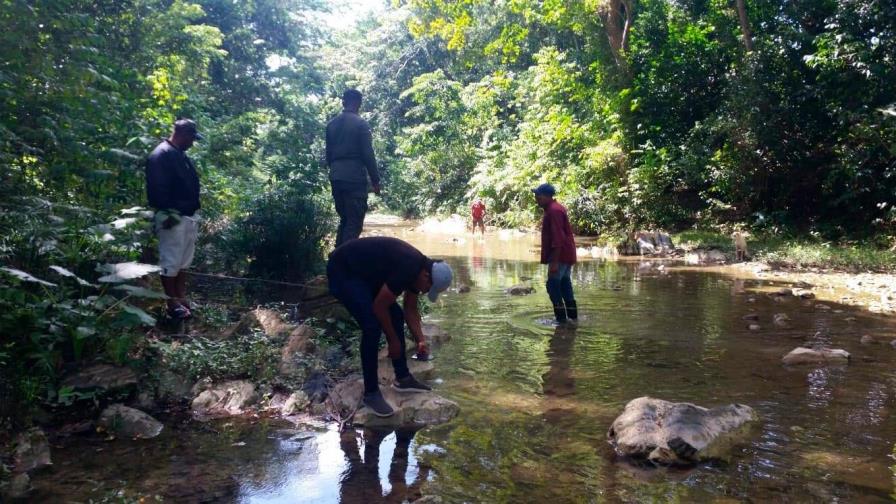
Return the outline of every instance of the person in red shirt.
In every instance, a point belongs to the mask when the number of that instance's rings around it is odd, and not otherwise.
[[[477,224],[481,230],[483,237],[485,233],[484,218],[486,207],[481,198],[476,198],[476,199],[471,207],[472,225],[472,230],[475,235]]]
[[[571,270],[576,261],[576,248],[566,209],[554,199],[557,190],[550,184],[542,184],[533,190],[537,203],[544,211],[541,234],[541,264],[548,264],[548,279],[546,283],[546,289],[553,305],[555,317],[558,323],[564,323],[569,319],[575,321],[579,318],[571,280]]]

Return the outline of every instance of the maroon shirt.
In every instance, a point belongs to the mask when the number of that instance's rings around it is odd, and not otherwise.
[[[549,264],[552,249],[559,248],[558,262],[564,264],[576,264],[576,247],[572,230],[568,218],[566,209],[556,201],[552,201],[544,211],[541,235],[541,264]]]

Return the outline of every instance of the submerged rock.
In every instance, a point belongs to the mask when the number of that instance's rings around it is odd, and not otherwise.
[[[748,329],[751,331],[759,331],[761,328],[760,324],[752,323],[750,325],[749,323]]]
[[[33,428],[17,435],[14,441],[13,462],[13,471],[17,473],[23,473],[47,466],[52,465],[50,454],[50,447],[45,434],[40,428]]]
[[[138,381],[136,373],[132,369],[125,367],[119,367],[106,364],[98,364],[79,371],[76,373],[65,378],[62,382],[62,387],[70,387],[74,390],[86,390],[97,389],[104,392],[108,391],[124,389],[130,387],[136,386]]]
[[[110,432],[120,436],[127,437],[148,439],[153,438],[159,435],[163,429],[163,425],[153,417],[139,410],[125,406],[121,404],[116,404],[108,407],[102,412],[98,424]]]
[[[744,315],[741,320],[748,321],[758,321],[759,319],[759,315],[755,313],[749,313],[751,314]]]
[[[874,337],[866,334],[861,337],[860,342],[865,345],[877,343]]]
[[[848,363],[850,359],[850,354],[844,350],[827,348],[823,347],[815,348],[798,347],[783,357],[782,362],[787,365],[816,364],[839,364]]]
[[[223,417],[244,414],[246,410],[256,399],[255,385],[245,380],[235,380],[214,385],[200,392],[192,401],[191,408],[195,417],[202,418],[210,418]]]
[[[395,391],[391,386],[380,386],[381,391],[386,400],[395,410],[395,414],[385,418],[375,416],[371,410],[365,406],[361,406],[354,415],[353,420],[355,425],[376,426],[390,426],[433,425],[448,422],[459,414],[459,406],[454,402],[446,399],[432,392],[423,392],[403,393]],[[346,416],[356,409],[361,403],[363,392],[363,379],[356,378],[345,381],[336,386],[329,397],[334,407]]]
[[[675,403],[648,397],[640,397],[629,402],[622,413],[613,423],[608,432],[608,439],[619,455],[647,460],[660,465],[689,465],[702,460],[726,458],[731,447],[747,433],[750,424],[758,420],[755,411],[747,405],[735,404],[708,409],[689,403]]]
[[[791,326],[790,322],[790,318],[787,314],[783,313],[778,313],[773,316],[773,321],[774,325],[780,328],[790,328]]]
[[[534,287],[527,285],[521,284],[519,285],[515,285],[505,289],[505,293],[511,295],[517,296],[526,295],[530,294],[534,292]]]

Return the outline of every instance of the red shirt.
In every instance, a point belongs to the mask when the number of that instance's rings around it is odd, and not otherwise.
[[[478,220],[483,218],[486,208],[485,204],[481,202],[477,202],[471,206],[472,216],[474,220]]]
[[[544,211],[541,235],[541,264],[549,264],[552,249],[559,248],[559,253],[557,257],[558,262],[564,264],[576,264],[576,248],[574,237],[565,207],[553,200]]]

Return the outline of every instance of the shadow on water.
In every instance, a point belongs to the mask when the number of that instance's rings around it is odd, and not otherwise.
[[[535,254],[536,236],[517,233],[490,234],[484,239],[419,233],[394,224],[374,230],[409,240],[431,256],[445,258],[456,269],[456,283],[472,286],[469,294],[449,293],[432,310],[430,317],[453,337],[437,348],[435,391],[461,404],[461,415],[449,424],[411,432],[358,430],[342,435],[328,427],[299,432],[254,426],[226,435],[186,426],[155,441],[134,444],[122,441],[60,452],[53,469],[36,483],[48,500],[60,495],[97,495],[71,484],[90,480],[97,489],[117,486],[177,496],[164,476],[177,468],[178,480],[219,482],[220,500],[259,503],[288,502],[401,502],[421,495],[438,495],[446,502],[717,502],[728,500],[767,502],[845,501],[886,502],[894,492],[893,459],[896,436],[896,351],[885,344],[861,345],[863,333],[887,342],[896,335],[896,326],[889,318],[830,303],[826,311],[810,301],[766,295],[780,285],[765,281],[738,280],[718,273],[676,269],[675,264],[583,261],[572,272],[582,318],[576,327],[554,327],[543,285],[545,273]],[[607,428],[629,400],[645,395],[711,407],[736,401],[754,407],[762,420],[756,434],[726,459],[687,470],[644,469],[617,460],[606,440]],[[818,343],[844,348],[854,356],[850,365],[835,367],[784,367],[779,359],[796,346]],[[503,289],[522,282],[536,288],[531,296],[508,296]],[[776,312],[789,315],[788,327],[773,324]],[[174,501],[201,501],[199,490]],[[759,330],[749,330],[746,316],[758,318]]]

